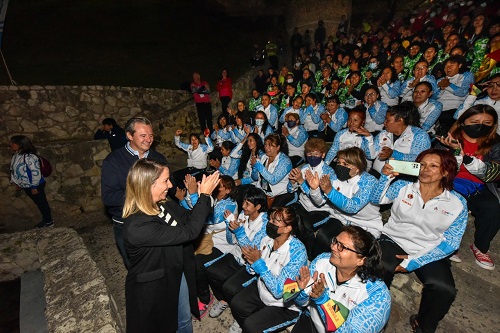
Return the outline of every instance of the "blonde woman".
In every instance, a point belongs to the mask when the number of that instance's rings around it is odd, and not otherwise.
[[[169,169],[165,164],[141,158],[131,168],[127,176],[126,195],[123,212],[124,224],[124,238],[126,251],[131,263],[126,280],[126,298],[127,332],[192,332],[191,313],[199,317],[196,297],[195,280],[194,251],[190,242],[197,238],[201,231],[211,208],[211,200],[210,195],[219,183],[219,172],[208,177],[204,176],[198,188],[199,200],[190,212],[171,201],[166,201],[167,192],[172,187]]]

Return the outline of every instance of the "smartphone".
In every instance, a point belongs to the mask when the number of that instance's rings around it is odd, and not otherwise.
[[[387,162],[393,167],[393,171],[396,172],[403,174],[417,176],[419,175],[420,165],[420,163],[414,162],[412,162],[402,161],[391,159]]]

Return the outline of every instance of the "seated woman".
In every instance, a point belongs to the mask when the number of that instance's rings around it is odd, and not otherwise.
[[[404,102],[391,108],[387,111],[385,123],[385,130],[379,133],[374,141],[374,148],[375,154],[371,157],[375,158],[373,166],[373,169],[379,173],[386,162],[391,157],[397,160],[406,161],[414,161],[418,154],[426,149],[430,148],[430,139],[427,133],[419,127],[421,122],[419,120],[420,116],[418,110],[412,102]]]
[[[286,138],[289,150],[288,156],[289,156],[292,163],[292,167],[296,167],[304,162],[304,146],[308,138],[308,135],[305,129],[301,124],[299,118],[299,114],[295,113],[288,113],[285,118],[285,124],[282,128],[282,133]]]
[[[200,180],[207,166],[208,154],[213,151],[214,147],[209,137],[205,137],[206,144],[200,144],[200,138],[198,134],[194,133],[190,134],[190,144],[187,144],[180,141],[180,135],[184,132],[179,129],[175,133],[174,139],[175,141],[175,145],[188,153],[187,168],[179,170],[173,173],[173,177],[176,184],[175,185],[182,188],[184,187],[183,182],[185,178],[185,175],[189,174],[194,176],[199,180]]]
[[[300,120],[307,132],[309,137],[317,137],[319,125],[321,121],[321,114],[325,113],[325,108],[322,104],[317,101],[317,97],[315,93],[310,93],[306,95],[305,102],[305,108],[301,110],[300,114]]]
[[[304,311],[291,333],[324,333],[333,329],[328,326],[326,319],[328,315],[324,309],[330,302],[348,310],[345,316],[343,316],[344,322],[337,326],[335,332],[381,332],[388,321],[391,308],[391,297],[388,289],[382,280],[381,250],[377,240],[369,233],[357,226],[345,226],[337,237],[333,238],[330,245],[331,253],[320,254],[309,266],[302,267],[300,271],[300,277],[296,280],[301,291],[294,302],[300,306],[307,306],[307,311]]]
[[[310,198],[310,189],[305,179],[305,174],[308,169],[314,173],[318,173],[319,177],[326,175],[333,177],[334,172],[332,168],[323,161],[326,151],[326,145],[324,140],[316,138],[310,138],[304,146],[307,163],[300,168],[292,169],[289,176],[289,183],[287,189],[289,193],[295,193],[299,192],[299,200],[291,205],[296,211],[300,218],[300,228],[298,229],[297,236],[305,245],[308,253],[308,259],[313,260],[312,252],[315,239],[315,225],[320,225],[330,218],[330,207],[325,203],[322,205],[315,205]]]
[[[216,147],[220,147],[223,141],[231,140],[231,129],[227,122],[227,117],[223,114],[218,117],[217,123],[214,127],[214,131],[211,135],[211,139],[215,141],[215,145]]]
[[[319,132],[318,137],[326,141],[333,141],[336,134],[338,132],[345,126],[348,118],[347,113],[340,105],[340,101],[337,95],[330,96],[326,100],[326,112],[323,112],[320,116],[321,120],[318,126],[318,130]]]
[[[359,71],[351,71],[339,90],[338,95],[343,107],[346,108],[351,109],[359,103],[363,101],[363,96],[361,92],[364,84],[363,79]]]
[[[374,136],[378,134],[383,128],[386,115],[388,107],[385,103],[379,100],[380,96],[380,93],[377,87],[372,85],[373,86],[368,86],[364,89],[362,94],[364,97],[364,105],[366,109],[366,118],[364,127]]]
[[[226,227],[224,214],[227,210],[233,213],[237,213],[237,205],[234,200],[235,188],[234,180],[230,177],[221,175],[219,184],[215,191],[215,202],[213,210],[208,217],[201,235],[195,243],[196,282],[196,286],[198,301],[198,307],[201,319],[206,315],[206,311],[211,303],[212,299],[210,292],[207,274],[205,264],[210,261],[215,259],[232,250],[233,246],[227,242],[226,235]],[[211,243],[206,241],[207,237],[212,239]],[[197,200],[192,203],[196,204]]]
[[[255,114],[255,119],[254,121],[255,125],[253,128],[254,133],[256,133],[260,136],[262,141],[264,141],[265,137],[269,136],[268,135],[273,133],[273,129],[269,122],[267,117],[265,113],[262,111],[257,111]]]
[[[289,113],[295,113],[300,114],[302,111],[303,98],[300,96],[296,96],[293,100],[292,105],[284,110],[282,114],[280,115],[279,122],[282,124],[284,124],[286,120],[285,121],[285,116]]]
[[[438,101],[429,98],[432,96],[432,85],[428,82],[424,81],[417,84],[414,89],[413,94],[413,103],[418,109],[420,116],[420,127],[430,135],[434,136],[435,134],[434,125],[438,119],[441,113],[442,109],[442,104]]]
[[[307,171],[305,176],[311,190],[310,195],[313,203],[320,205],[327,202],[330,207],[330,220],[320,226],[316,225],[319,230],[316,234],[316,239],[313,249],[313,257],[329,250],[330,240],[338,234],[344,225],[354,225],[362,227],[376,237],[380,235],[383,225],[378,206],[369,203],[371,193],[377,184],[377,179],[373,176],[366,172],[367,166],[366,156],[359,147],[351,147],[337,153],[337,163],[334,169],[336,174],[331,177],[327,175],[320,176]]]
[[[460,168],[454,183],[454,189],[466,198],[468,207],[474,217],[475,230],[473,243],[470,247],[474,255],[476,264],[487,270],[493,270],[495,266],[489,252],[490,244],[500,228],[500,189],[499,185],[500,175],[500,137],[494,132],[498,125],[498,115],[492,107],[487,105],[475,105],[464,112],[452,127],[448,136],[444,139],[438,138],[442,143],[454,150]]]
[[[245,246],[241,249],[244,258],[249,265],[247,270],[258,276],[257,280],[253,282],[234,296],[230,304],[231,311],[235,320],[229,332],[279,332],[296,321],[301,313],[296,305],[285,306],[283,299],[284,284],[287,279],[295,279],[298,275],[301,267],[307,265],[307,256],[305,247],[294,235],[296,231],[299,218],[291,207],[280,207],[271,213],[266,228],[267,236],[263,238],[258,247]]]
[[[199,186],[200,197],[192,211],[187,211],[172,201],[165,201],[167,193],[172,186],[168,167],[162,163],[140,158],[131,168],[127,177],[126,195],[123,211],[124,224],[123,233],[126,251],[131,264],[127,273],[125,289],[127,322],[127,332],[192,332],[192,312],[199,318],[194,289],[195,277],[194,251],[191,243],[200,233],[211,208],[210,196],[220,180],[218,172],[203,178]]]
[[[413,77],[409,78],[402,84],[400,94],[401,99],[402,97],[402,102],[407,101],[412,101],[413,91],[417,84],[421,82],[428,82],[432,85],[433,98],[437,99],[439,91],[435,78],[429,72],[429,66],[427,61],[423,60],[416,63],[413,69]]]
[[[366,113],[361,105],[352,109],[349,113],[347,123],[347,128],[340,131],[335,137],[334,141],[325,158],[325,163],[330,165],[337,155],[338,151],[351,147],[358,147],[366,154],[367,159],[371,159],[374,154],[373,137],[365,127],[364,128]],[[371,167],[371,162],[369,164]]]
[[[230,141],[224,141],[222,144],[220,149],[222,157],[221,160],[215,159],[210,159],[209,164],[216,169],[220,171],[221,175],[226,175],[234,179],[238,179],[238,170],[240,159],[232,157],[231,154],[232,150],[235,148],[233,143]]]
[[[385,270],[384,281],[389,288],[395,273],[414,272],[424,286],[418,314],[409,317],[413,332],[434,332],[439,322],[448,311],[456,295],[456,291],[448,257],[459,247],[467,223],[468,211],[465,199],[452,190],[454,177],[457,173],[457,163],[452,154],[444,149],[429,149],[419,154],[416,160],[421,166],[418,181],[413,183],[401,179],[391,184],[392,180],[398,175],[389,164],[385,164],[378,185],[372,194],[371,201],[376,204],[393,203],[389,220],[383,227],[380,243],[382,250],[382,262]]]
[[[286,140],[284,136],[277,134],[269,134],[264,141],[265,155],[259,158],[255,155],[251,157],[252,171],[251,177],[256,182],[256,186],[264,191],[268,197],[268,206],[271,208],[285,206],[290,203],[295,197],[291,194],[287,193],[288,175],[292,169],[291,159],[287,156],[288,148]]]
[[[234,117],[235,117],[235,125],[230,133],[231,135],[231,140],[234,144],[238,144],[239,143],[246,137],[247,133],[247,131],[251,131],[251,127],[248,123],[247,125],[248,120],[244,117],[244,115],[240,113],[236,113]]]
[[[396,71],[392,66],[386,66],[382,71],[380,76],[377,80],[377,85],[379,89],[380,93],[381,101],[388,105],[389,107],[399,104],[399,96],[401,87],[401,83],[398,79]]]
[[[250,283],[254,278],[252,274],[248,273],[245,267],[245,260],[242,253],[241,248],[246,246],[253,247],[259,247],[261,241],[266,235],[266,229],[268,218],[267,197],[263,191],[254,187],[249,189],[244,193],[243,200],[242,209],[236,220],[234,213],[227,211],[224,214],[225,222],[227,227],[225,235],[228,244],[232,244],[232,248],[227,252],[230,255],[225,255],[210,262],[206,263],[208,277],[210,286],[214,295],[217,300],[212,307],[209,313],[210,317],[214,318],[219,316],[228,306],[234,295],[246,287],[246,283]]]

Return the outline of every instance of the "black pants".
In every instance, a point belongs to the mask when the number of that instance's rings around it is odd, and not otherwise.
[[[211,134],[213,132],[212,117],[212,109],[210,101],[205,103],[196,103],[196,107],[198,115],[200,126],[201,132],[202,132],[206,129],[204,128],[209,128]]]
[[[123,234],[123,223],[120,223],[113,221],[113,231],[116,245],[123,260],[124,264],[128,270],[131,265],[131,264],[126,252],[124,243]]]
[[[228,107],[230,102],[231,102],[231,98],[228,96],[223,96],[221,97],[220,98],[221,106],[222,110],[222,114],[225,116],[227,121],[229,122],[229,114],[227,110]]]
[[[238,322],[245,333],[278,332],[291,325],[298,319],[300,312],[291,310],[284,307],[266,306],[259,297],[257,282],[253,282],[251,285],[244,289],[234,297],[230,304],[231,311],[236,321]]]
[[[46,184],[45,182],[38,184],[37,188],[38,194],[32,194],[32,188],[23,188],[24,191],[36,205],[42,215],[43,222],[47,223],[52,221],[51,210],[46,197],[45,191],[44,191]]]
[[[414,271],[419,280],[423,283],[424,287],[422,293],[417,319],[420,327],[424,333],[435,332],[439,321],[445,316],[454,300],[457,292],[451,270],[451,265],[449,259],[443,259],[426,264]],[[382,251],[382,262],[384,270],[384,281],[389,288],[393,280],[395,268],[401,263],[402,259],[396,258],[396,255],[402,255],[406,254],[402,248],[385,235],[381,235],[380,239],[380,243]]]
[[[332,238],[337,236],[341,231],[344,225],[338,220],[330,217],[329,221],[319,227],[319,229],[316,234],[316,239],[314,243],[312,252],[313,258],[317,257],[318,255],[322,253],[331,251],[331,244]]]
[[[308,254],[308,259],[312,261],[315,257],[313,254],[313,250],[314,244],[316,240],[314,224],[319,222],[329,217],[329,213],[325,211],[321,211],[317,210],[308,212],[299,202],[290,205],[295,209],[297,213],[300,217],[299,224],[296,235],[302,242],[305,246]]]
[[[245,283],[253,278],[253,276],[246,272],[245,267],[238,264],[233,255],[229,254],[207,267],[207,275],[210,286],[215,297],[219,300],[223,300],[229,303],[235,295],[243,289]]]
[[[454,113],[455,113],[456,109],[452,109],[450,110],[442,111],[442,112],[438,119],[439,123],[439,125],[437,128],[436,136],[447,136],[450,129],[453,124],[454,124],[455,120],[453,117]]]
[[[318,138],[320,138],[324,140],[326,142],[333,142],[335,137],[337,133],[332,130],[328,125],[326,128],[326,129],[318,133]]]
[[[284,207],[290,205],[295,198],[296,193],[284,193],[275,197],[273,202],[269,208],[276,209],[274,208]]]
[[[212,249],[212,253],[208,255],[199,254],[195,255],[195,263],[196,283],[197,297],[202,303],[207,304],[210,302],[210,293],[208,276],[206,266],[205,268],[204,264],[210,261],[215,259],[223,254],[221,251],[214,247]]]
[[[309,313],[306,311],[304,311],[295,325],[291,333],[318,333],[318,332],[311,318]]]
[[[466,197],[468,206],[475,219],[474,222],[475,226],[474,241],[475,246],[483,253],[487,253],[491,242],[499,230],[500,226],[500,204],[495,196],[486,187],[477,194]]]

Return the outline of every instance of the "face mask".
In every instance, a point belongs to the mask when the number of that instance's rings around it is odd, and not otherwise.
[[[410,20],[410,24],[411,22],[412,24],[415,22],[415,18],[411,18]]]
[[[434,18],[436,14],[435,12],[431,12],[430,14],[430,18]]]
[[[268,222],[266,226],[266,233],[270,238],[275,239],[281,235],[278,233],[278,229],[279,227],[269,222]]]
[[[360,42],[356,44],[359,48],[360,47],[362,46],[362,43]]]
[[[258,126],[262,126],[264,124],[264,120],[262,119],[255,119],[255,124]]]
[[[290,129],[296,126],[296,121],[288,120],[290,121],[286,121],[288,128],[290,128]]]
[[[287,79],[287,83],[293,83],[293,79]]]
[[[488,3],[484,2],[480,4],[480,7],[484,8],[488,5],[486,4]]]
[[[377,68],[377,63],[369,63],[369,68],[373,70],[373,69]]]
[[[469,137],[474,138],[479,138],[487,135],[491,132],[492,126],[481,124],[474,124],[472,125],[465,125],[463,126],[463,130]]]
[[[307,161],[310,166],[314,168],[314,167],[318,166],[321,162],[322,161],[322,157],[314,156],[307,156]]]
[[[350,174],[349,173],[351,169],[347,167],[337,164],[334,169],[338,179],[341,181],[345,181],[351,178]]]

